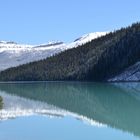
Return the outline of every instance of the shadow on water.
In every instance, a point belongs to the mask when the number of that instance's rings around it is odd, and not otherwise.
[[[15,84],[0,84],[0,91],[3,91],[9,94],[12,94],[26,98],[44,102],[58,107],[87,117],[101,123],[106,124],[111,127],[123,130],[123,131],[127,131],[135,135],[140,137],[140,85],[139,83],[105,84],[93,83],[59,82],[47,82],[45,83],[34,83],[26,84],[28,83],[19,84],[13,83]]]

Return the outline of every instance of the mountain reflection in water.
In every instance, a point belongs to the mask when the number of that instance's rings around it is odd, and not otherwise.
[[[140,83],[116,83],[112,84],[96,83],[91,83],[69,82],[45,82],[43,83],[9,83],[0,84],[0,94],[4,99],[4,105],[3,112],[7,110],[10,111],[12,110],[13,112],[17,111],[16,107],[20,107],[22,115],[32,114],[32,112],[42,114],[48,114],[46,115],[61,117],[67,115],[72,115],[78,119],[89,120],[93,123],[97,123],[99,125],[103,124],[113,128],[119,129],[133,134],[140,137],[140,108],[139,110],[140,104]]]

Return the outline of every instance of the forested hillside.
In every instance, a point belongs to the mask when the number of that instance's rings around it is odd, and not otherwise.
[[[4,71],[0,72],[0,81],[30,81],[37,80],[41,81],[46,80],[73,80],[96,81],[104,81],[115,76],[120,73],[126,68],[134,64],[140,60],[140,23],[135,23],[133,25],[110,33],[105,36],[96,39],[89,42],[84,45],[66,51],[46,59],[36,62],[34,62],[17,67],[8,69]]]

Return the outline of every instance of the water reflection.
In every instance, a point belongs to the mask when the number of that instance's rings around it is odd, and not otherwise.
[[[135,135],[140,137],[140,108],[139,110],[140,104],[140,83],[131,83],[127,84],[123,83],[115,84],[108,84],[88,83],[84,83],[62,82],[49,82],[45,83],[34,83],[26,84],[28,83],[12,84],[0,84],[0,92],[3,97],[7,94],[9,95],[8,102],[12,99],[11,95],[16,95],[16,101],[15,96],[11,104],[14,107],[17,101],[17,108],[20,101],[20,105],[23,110],[25,109],[30,111],[34,109],[35,112],[40,113],[53,115],[55,114],[59,116],[71,113],[71,115],[75,115],[75,117],[83,119],[91,120],[91,122],[98,122],[98,124],[104,124],[108,126],[132,133]],[[43,110],[47,111],[49,112],[43,112]],[[27,101],[28,98],[28,103]]]
[[[3,107],[3,99],[0,95],[0,111]]]

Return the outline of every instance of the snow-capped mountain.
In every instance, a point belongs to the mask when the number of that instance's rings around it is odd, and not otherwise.
[[[92,33],[84,35],[81,37],[75,40],[74,42],[65,44],[66,43],[60,42],[49,42],[48,44],[34,45],[28,45],[20,44],[10,41],[8,42],[4,41],[0,41],[0,71],[4,70],[8,68],[17,66],[31,62],[39,60],[44,59],[53,55],[61,52],[65,50],[79,46],[88,42],[92,40],[107,34],[107,32],[94,32],[96,33]]]

